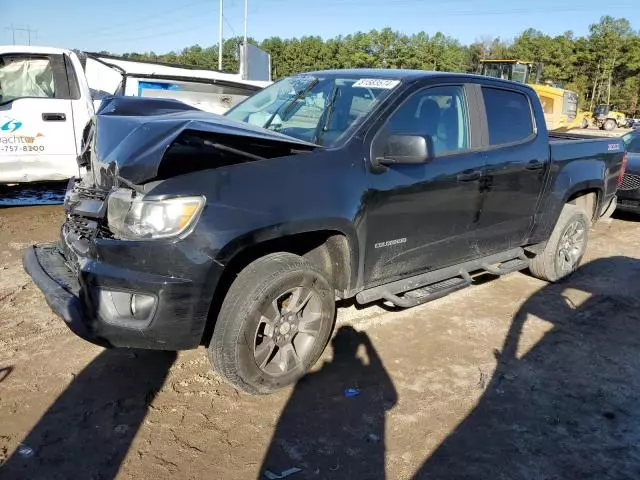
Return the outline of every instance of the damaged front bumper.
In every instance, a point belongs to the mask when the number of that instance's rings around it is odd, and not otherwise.
[[[209,289],[213,289],[218,277],[214,267],[212,282],[207,283],[203,269],[195,269],[204,275],[202,280],[159,276],[117,267],[93,260],[80,262],[79,272],[74,271],[57,243],[34,245],[26,250],[23,259],[24,268],[43,293],[48,304],[76,335],[92,343],[107,347],[122,347],[169,350],[183,350],[197,347],[201,342],[211,300]]]
[[[108,346],[107,342],[99,340],[94,333],[90,331],[86,322],[82,304],[79,297],[80,291],[78,280],[71,270],[66,266],[65,261],[54,243],[31,246],[24,252],[23,263],[24,268],[44,295],[49,306],[57,315],[63,319],[72,332],[86,340],[104,346]]]
[[[62,228],[59,242],[34,246],[26,250],[23,260],[24,268],[41,290],[53,311],[62,318],[73,332],[84,339],[103,346],[172,350],[196,348],[201,342],[213,295],[222,270],[197,232],[185,238],[168,241],[126,241],[112,238],[105,226],[105,197],[98,191],[81,187],[79,182],[71,181],[65,204],[67,219]]]

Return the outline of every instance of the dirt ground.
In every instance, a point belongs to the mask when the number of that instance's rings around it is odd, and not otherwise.
[[[312,373],[293,388],[268,397],[251,397],[238,392],[212,374],[202,349],[178,353],[106,350],[77,339],[49,309],[42,296],[21,268],[21,250],[32,243],[55,239],[63,214],[60,206],[0,208],[0,477],[4,479],[240,479],[263,478],[320,479],[640,479],[640,223],[628,216],[598,225],[591,237],[585,265],[563,284],[550,285],[520,273],[485,282],[432,303],[408,311],[391,311],[382,307],[340,309],[334,342]],[[358,388],[357,397],[344,396],[345,388]]]

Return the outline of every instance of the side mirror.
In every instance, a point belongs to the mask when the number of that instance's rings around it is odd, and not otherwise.
[[[388,136],[381,157],[376,158],[377,163],[382,165],[401,164],[419,164],[427,162],[430,155],[429,140],[423,136],[415,135],[395,135]]]

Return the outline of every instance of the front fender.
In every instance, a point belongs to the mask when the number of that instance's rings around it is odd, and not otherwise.
[[[279,223],[254,229],[231,239],[221,247],[215,259],[216,263],[226,266],[240,255],[248,250],[273,241],[285,241],[288,237],[294,242],[297,235],[323,232],[340,234],[346,238],[349,249],[350,264],[349,287],[352,288],[357,282],[359,250],[359,243],[357,233],[351,220],[343,218],[326,218],[324,219],[303,220],[287,223]]]

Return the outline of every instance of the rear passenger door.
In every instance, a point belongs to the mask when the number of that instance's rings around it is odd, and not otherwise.
[[[477,248],[484,255],[523,245],[530,231],[549,167],[549,148],[547,136],[538,136],[532,107],[525,91],[482,85],[482,98],[486,115],[487,132],[484,140],[486,152],[486,168],[481,187],[481,211],[476,231]]]

